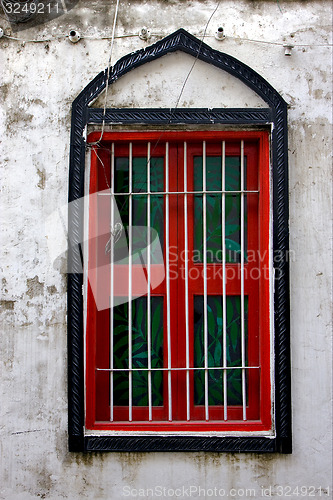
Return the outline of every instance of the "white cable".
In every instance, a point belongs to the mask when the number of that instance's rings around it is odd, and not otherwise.
[[[221,2],[221,0],[219,0],[214,10],[210,16],[206,24],[203,36],[202,37],[199,48],[197,54],[189,71],[188,74],[185,79],[178,98],[174,109],[177,109],[178,106],[182,95],[184,91],[187,82],[190,76],[199,57],[203,41],[206,35],[207,30],[210,22],[212,18],[216,12]]]
[[[226,35],[225,39],[226,38],[238,41],[242,41],[255,43],[268,44],[280,46],[284,46],[287,42],[277,42],[261,40],[250,39],[248,38],[235,37]],[[292,43],[294,47],[323,47],[332,46],[333,44],[296,44]]]
[[[110,50],[107,71],[107,77],[106,81],[105,94],[103,110],[103,120],[102,125],[101,134],[99,138],[96,142],[92,143],[89,144],[90,147],[99,144],[103,138],[105,126],[105,117],[106,111],[107,99],[109,84],[109,79],[110,75],[111,65],[113,50],[115,36],[115,32],[117,20],[119,6],[120,0],[117,0],[116,8],[114,18],[112,33],[111,45]]]
[[[39,39],[24,39],[4,34],[3,38],[5,38],[23,43],[42,43],[51,42],[56,40],[68,38],[68,34],[61,34],[53,36],[49,38]],[[80,40],[90,40],[94,41],[103,40],[112,40],[126,38],[133,38],[138,37],[138,33],[130,33],[121,35],[114,36],[110,35],[100,36],[96,36],[82,35]],[[228,39],[238,41],[248,42],[253,43],[266,44],[279,46],[283,46],[288,42],[278,42],[263,40],[252,39],[240,37],[225,35],[224,40]],[[329,47],[333,46],[333,43],[319,44],[293,43],[293,47]],[[168,34],[159,33],[154,33],[150,36],[155,37],[164,37]],[[215,38],[215,35],[210,35],[205,33],[202,38]],[[199,37],[201,34],[195,34],[193,35]]]

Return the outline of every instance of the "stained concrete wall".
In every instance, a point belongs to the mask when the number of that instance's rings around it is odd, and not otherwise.
[[[332,9],[330,1],[221,1],[207,29],[206,43],[245,62],[270,82],[289,103],[290,221],[291,263],[291,319],[293,418],[294,451],[292,455],[220,454],[125,453],[86,455],[69,453],[67,449],[66,336],[66,278],[52,268],[47,248],[44,223],[48,215],[67,201],[69,139],[71,103],[91,79],[107,65],[110,40],[102,38],[111,34],[115,0],[81,1],[64,16],[17,32],[1,17],[0,24],[11,38],[0,38],[1,106],[0,132],[2,257],[0,263],[2,283],[1,298],[1,463],[0,496],[5,499],[60,498],[119,499],[126,496],[131,487],[144,498],[171,497],[172,491],[155,490],[155,496],[138,488],[206,487],[206,493],[191,490],[192,498],[218,498],[217,491],[234,498],[262,498],[265,490],[266,496],[288,498],[288,486],[315,487],[305,493],[330,499],[331,463],[331,258],[330,249],[331,227],[331,57],[330,36]],[[191,33],[201,36],[216,5],[214,1],[129,1],[121,0],[116,35],[127,35],[116,39],[112,61],[148,44],[135,36],[144,25],[153,33],[150,43],[182,27]],[[173,60],[165,58],[149,72],[144,69],[116,84],[108,96],[110,104],[156,106],[175,105],[184,77],[193,62],[188,56],[176,54]],[[261,102],[228,77],[222,78],[211,68],[203,71],[199,62],[188,81],[181,99],[180,106],[230,106],[242,95],[242,105],[261,106]],[[282,46],[245,41],[245,39],[298,44],[287,58]],[[73,26],[85,36],[74,46],[66,36]],[[227,38],[221,43],[212,36],[219,25],[224,25]],[[215,94],[200,92],[209,78]],[[174,80],[167,72],[174,70]]]

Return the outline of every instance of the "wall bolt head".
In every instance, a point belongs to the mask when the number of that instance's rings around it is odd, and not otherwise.
[[[139,38],[142,40],[149,40],[151,36],[151,33],[149,29],[145,27],[142,27],[139,33]]]
[[[290,44],[284,44],[283,46],[285,49],[285,56],[291,56],[292,52],[292,50],[294,47],[294,45]]]
[[[80,39],[80,33],[77,31],[73,29],[69,32],[68,39],[73,43],[77,43]]]
[[[225,37],[224,32],[224,28],[220,26],[221,27],[218,27],[216,32],[215,33],[215,38],[218,40],[223,40]]]

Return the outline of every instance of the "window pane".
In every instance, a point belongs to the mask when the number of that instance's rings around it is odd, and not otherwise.
[[[114,176],[114,193],[127,193],[129,189],[129,162],[127,157],[115,157]],[[120,220],[123,228],[127,228],[129,221],[128,213],[129,209],[128,200],[128,196],[120,196],[118,195],[114,197],[119,212]],[[121,238],[114,245],[114,262],[120,261],[128,256],[127,237]],[[122,234],[126,235],[126,231]]]
[[[150,227],[157,231],[162,249],[164,248],[164,200],[162,195],[150,195]],[[147,157],[133,157],[133,193],[138,193],[147,191]],[[150,165],[150,186],[151,192],[163,191],[164,187],[164,157],[151,158]],[[147,195],[135,195],[133,197],[133,211],[132,216],[133,226],[147,227]],[[133,254],[137,253],[144,252],[148,243],[147,231],[140,230],[133,232]],[[156,263],[156,256],[152,247],[151,258],[151,264]]]
[[[141,297],[132,301],[132,366],[134,371],[132,377],[133,383],[132,406],[148,406],[148,374],[147,370],[141,370],[148,368],[147,316],[147,297]],[[114,308],[114,367],[117,369],[128,369],[128,303],[119,305]],[[163,368],[163,297],[157,296],[151,297],[151,368]],[[114,372],[114,406],[121,405],[127,406],[129,399],[129,379],[128,372]],[[152,371],[152,406],[163,405],[163,381],[162,372],[158,371]]]
[[[128,302],[114,307],[114,318],[113,341],[114,346],[113,357],[113,365],[115,369],[128,369]],[[120,405],[127,406],[129,401],[128,390],[129,379],[128,378],[128,372],[123,372],[115,371],[113,377],[114,390],[113,397],[114,405],[116,406]]]
[[[227,191],[237,191],[241,189],[241,160],[240,156],[226,156],[225,161],[225,187]],[[246,174],[244,177],[244,188],[246,188]],[[246,172],[245,166],[246,164],[246,158],[244,158],[244,168]]]
[[[151,222],[151,227],[157,231],[162,251],[164,250],[164,199],[163,195],[151,195],[150,200]],[[150,165],[150,186],[152,192],[160,192],[164,190],[164,157],[159,157],[157,158],[151,158]],[[154,252],[154,248],[152,248],[151,257],[151,263],[153,264],[159,262],[158,256]]]
[[[222,196],[219,194],[207,194],[206,199],[207,263],[222,263]],[[241,196],[238,194],[230,195],[225,196],[225,227],[226,263],[239,263],[241,260],[240,251],[241,253]],[[203,261],[203,198],[202,194],[194,195],[194,249],[201,262]],[[206,187],[207,191],[221,190],[222,184],[222,172],[221,157],[206,157]],[[240,157],[226,157],[226,177],[225,182],[226,190],[240,190],[241,185],[240,166]],[[194,191],[202,191],[203,187],[203,168],[202,157],[194,157]],[[247,205],[245,196],[244,209],[244,249],[245,253],[244,257],[246,260],[247,246]],[[244,188],[246,185],[246,157],[244,163]]]
[[[147,196],[143,195],[134,195],[132,201],[132,223],[134,229],[137,227],[141,229],[147,227]],[[133,254],[133,263],[135,263],[139,255],[146,250],[148,241],[147,230],[135,230],[133,232],[132,252]]]
[[[150,181],[151,191],[154,192],[163,191],[164,185],[164,158],[162,157],[158,157],[154,158],[151,158],[150,163]]]
[[[114,193],[129,193],[129,161],[127,157],[116,157],[115,160],[114,184]]]
[[[133,157],[132,164],[132,170],[133,168],[132,176],[133,192],[147,192],[147,157]],[[164,157],[154,157],[150,159],[150,188],[151,192],[163,191],[164,183]]]
[[[221,195],[218,194],[206,195],[206,210],[207,218],[206,222],[207,228],[207,263],[216,262],[221,249],[222,226],[221,209]],[[201,261],[203,261],[202,253],[203,251],[203,195],[194,195],[194,249],[199,252]],[[206,157],[206,191],[221,190],[222,181],[221,176],[221,157]],[[202,157],[194,157],[194,191],[203,191],[203,166]]]
[[[226,216],[225,233],[226,261],[228,263],[241,263],[241,195],[225,195],[225,218]],[[247,232],[246,217],[244,218],[244,237]],[[244,240],[244,244],[245,256],[246,254],[246,243]],[[244,206],[246,207],[246,200],[245,201]],[[246,214],[246,209],[244,211]]]
[[[157,233],[163,254],[164,252],[164,199],[162,195],[151,195],[150,203],[151,217],[151,226]],[[152,243],[151,254],[151,264],[161,263],[160,253],[155,251],[154,242],[150,242]]]
[[[133,192],[147,192],[147,157],[133,157],[132,164],[132,188]]]
[[[222,296],[208,295],[207,301],[208,343],[208,367],[223,367],[223,329]],[[241,367],[241,303],[240,296],[228,296],[226,301],[227,307],[227,330],[226,347],[227,367]],[[194,296],[194,367],[205,367],[204,354],[204,296]],[[223,405],[223,370],[209,370],[208,387],[209,405]],[[242,405],[241,380],[241,369],[230,369],[227,371],[228,389],[227,399],[229,405]],[[204,405],[205,378],[203,370],[194,370],[194,405]],[[247,333],[248,299],[244,296],[244,311],[246,358],[247,360]]]

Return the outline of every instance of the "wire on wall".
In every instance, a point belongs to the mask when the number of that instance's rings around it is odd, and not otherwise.
[[[63,39],[69,38],[69,34],[60,34],[49,37],[38,39],[25,39],[12,36],[4,33],[3,38],[24,43],[46,43]],[[138,33],[128,33],[130,34],[116,35],[118,36],[106,35],[96,36],[82,35],[80,40],[90,40],[94,41],[107,40],[113,40],[127,38],[139,38]],[[233,40],[242,42],[246,42],[279,46],[284,46],[286,42],[252,39],[250,38],[224,35],[223,40]],[[308,44],[304,43],[295,43],[293,47],[331,47],[333,44],[329,43],[320,44],[312,43]],[[155,37],[162,38],[171,33],[152,33],[150,37]],[[216,38],[216,35],[205,34],[203,38]],[[197,33],[193,33],[194,36],[199,37],[202,36]]]
[[[109,79],[112,67],[112,58],[115,39],[136,38],[140,38],[138,33],[127,33],[115,36],[120,0],[117,0],[114,17],[112,31],[112,35],[101,35],[97,36],[81,35],[78,39],[95,41],[102,40],[111,40],[106,76],[106,82],[103,109],[103,118],[100,137],[96,142],[87,144],[87,147],[91,147],[97,155],[96,147],[100,148],[105,129],[105,121],[107,101],[109,86]],[[286,41],[281,42],[277,41],[261,40],[242,37],[225,35],[222,28],[218,28],[224,33],[220,40],[233,40],[237,42],[245,42],[268,45],[279,46],[286,48],[285,56],[291,54],[291,48],[303,47],[332,47],[333,43],[319,44],[309,44],[297,43],[287,44]],[[175,106],[171,112],[169,121],[171,122],[173,110],[177,109],[187,83],[195,66],[199,57],[201,48],[203,43],[206,38],[216,37],[216,35],[207,34],[208,27],[213,17],[220,6],[221,0],[219,0],[209,18],[205,26],[203,34],[192,33],[201,39],[197,54],[187,75],[180,90]],[[5,30],[2,30],[2,38],[20,42],[24,45],[27,43],[48,43],[54,41],[65,39],[70,39],[70,34],[59,33],[51,36],[39,39],[26,39],[15,37],[5,33]],[[162,38],[168,35],[165,33],[154,33],[150,32],[149,38],[153,37]],[[155,149],[163,135],[163,131],[160,136],[155,145]],[[98,159],[102,164],[104,171],[106,177],[105,167],[99,156]],[[276,1],[279,5],[279,0]],[[288,54],[286,52],[288,48]]]
[[[106,82],[104,102],[103,109],[103,119],[101,133],[100,138],[95,142],[91,144],[90,145],[90,146],[94,146],[99,144],[103,138],[105,126],[105,118],[107,102],[107,98],[109,86],[109,81],[110,73],[112,65],[111,66],[114,43],[116,24],[117,22],[118,12],[120,0],[117,0],[116,8],[114,18],[112,33],[110,49],[107,69],[107,73]]]
[[[204,30],[196,56],[194,60],[188,73],[185,78],[177,99],[176,102],[175,107],[171,110],[169,120],[168,122],[170,123],[175,110],[178,106],[186,85],[188,81],[196,63],[199,57],[202,46],[208,27],[220,4],[222,0],[218,0],[218,1],[214,10],[210,16],[205,26]],[[104,131],[105,125],[105,116],[107,101],[108,79],[107,77],[107,82],[105,92],[104,106],[103,113],[103,121],[101,135],[97,142],[91,143],[86,145],[92,148],[96,155],[102,166],[105,179],[108,187],[110,186],[107,180],[106,169],[104,163],[98,155],[95,146],[100,147],[100,143],[102,139]],[[147,168],[149,168],[150,162],[152,158],[153,154],[157,147],[161,139],[165,133],[165,131],[162,131],[160,136],[157,139],[151,152],[150,157],[147,161]],[[138,179],[139,183],[144,184],[145,180],[143,175],[142,179]],[[112,50],[111,48],[108,69],[109,70],[111,63],[111,58]],[[124,206],[120,207],[120,212],[123,207]],[[115,29],[115,23],[114,26]]]
[[[206,24],[204,31],[196,57],[194,60],[192,65],[185,79],[179,95],[174,109],[177,109],[178,106],[182,95],[184,91],[187,82],[190,76],[199,57],[202,45],[209,25],[219,6],[221,2],[221,0],[219,0],[214,10],[210,16]],[[171,116],[170,119],[171,121]]]

